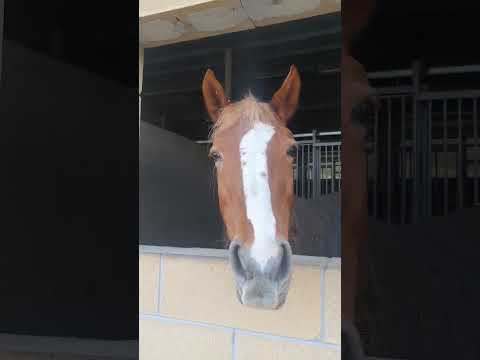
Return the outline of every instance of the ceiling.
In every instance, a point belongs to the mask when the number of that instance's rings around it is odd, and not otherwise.
[[[340,11],[341,5],[341,0],[161,0],[140,0],[140,7],[139,11],[140,17],[140,42],[143,47],[153,47],[180,42],[198,39],[228,33],[253,29],[274,24],[307,18]]]

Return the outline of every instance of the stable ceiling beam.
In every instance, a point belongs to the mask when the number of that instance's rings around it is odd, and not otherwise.
[[[300,2],[296,0],[208,0],[140,0],[140,42],[145,47],[153,47],[234,32],[256,28],[340,11],[340,0],[305,0]]]

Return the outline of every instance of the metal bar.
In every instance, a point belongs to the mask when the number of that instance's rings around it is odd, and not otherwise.
[[[280,79],[278,78],[284,79],[285,77],[288,73],[288,71],[278,72],[274,72],[260,71],[262,72],[257,72],[255,76],[255,79],[259,80]],[[313,66],[303,65],[302,67],[301,65],[302,73],[313,73],[317,75],[318,76],[325,76],[323,77],[335,75],[340,71],[338,70],[339,69],[335,70],[330,69],[322,71],[319,72],[315,70]]]
[[[435,67],[427,70],[426,75],[435,75],[458,74],[480,72],[480,65],[465,65],[463,66]],[[368,73],[367,75],[369,79],[383,79],[405,77],[410,77],[413,75],[413,71],[409,69],[398,69],[400,70],[381,71]]]
[[[423,155],[424,151],[423,136],[423,125],[424,127],[422,112],[422,105],[419,100],[419,96],[421,91],[421,77],[422,65],[420,61],[414,61],[412,65],[412,79],[414,87],[414,112],[413,110],[414,120],[413,132],[414,136],[413,138],[414,148],[414,172],[413,176],[414,182],[414,190],[412,194],[413,219],[416,223],[424,215],[423,208],[424,202],[421,196],[423,196],[423,185],[424,185],[422,168],[423,164]]]
[[[324,145],[332,146],[333,145],[337,145],[341,143],[337,141],[331,141],[329,142],[320,142]],[[298,141],[297,144],[302,146],[306,145],[310,145],[313,143],[310,141]]]
[[[145,77],[153,81],[157,82],[163,77],[171,77],[175,74],[190,72],[204,72],[207,68],[211,68],[220,67],[224,66],[224,59],[219,58],[209,62],[209,64],[197,63],[183,66],[171,64],[164,66],[160,69],[148,67],[144,72]]]
[[[341,135],[341,132],[337,131],[333,132],[316,133],[316,136],[324,136]],[[313,133],[307,133],[305,134],[293,134],[294,138],[311,137]],[[213,141],[209,139],[205,140],[200,140],[194,141],[197,143],[209,143]],[[325,142],[325,144],[338,144],[341,142],[336,141],[334,142]],[[306,142],[310,143],[310,141],[298,141],[299,144],[308,143]]]
[[[339,192],[339,179],[337,179],[337,170],[339,161],[339,157],[338,146],[334,146],[335,156],[334,172],[335,186],[335,191],[338,192]]]
[[[443,195],[443,214],[447,216],[448,210],[448,163],[447,140],[447,101],[445,98],[443,101],[443,141],[444,139],[443,146],[444,162]]]
[[[308,197],[310,198],[312,197],[312,193],[313,173],[313,160],[312,162],[313,156],[313,143],[312,145],[308,145],[307,150],[308,150],[307,157],[307,162],[308,166],[307,171],[310,176],[307,176],[307,181]],[[312,163],[312,166],[310,170],[310,167],[310,163]]]
[[[341,135],[341,131],[332,131],[328,132],[317,132],[314,134],[318,137],[319,136],[326,136]],[[297,134],[293,136],[295,137],[302,136],[305,134]],[[312,136],[312,133],[307,133],[308,135]]]
[[[376,87],[374,92],[378,95],[384,95],[382,96],[389,95],[402,95],[404,94],[413,92],[413,87],[411,86],[391,86],[387,87]]]
[[[426,120],[427,134],[425,141],[426,141],[426,151],[425,155],[426,159],[425,164],[425,192],[426,190],[425,199],[425,210],[427,216],[431,216],[432,212],[432,141],[432,115],[433,117],[432,109],[433,111],[432,101],[429,101],[428,106],[428,115]]]
[[[412,76],[412,71],[410,70],[392,70],[388,71],[383,71],[373,72],[367,73],[367,77],[370,79],[384,79],[393,78],[408,77]]]
[[[377,189],[378,183],[377,185],[378,177],[378,170],[380,167],[378,153],[378,124],[379,110],[378,108],[375,112],[374,121],[374,143],[375,171],[373,183],[373,213],[375,218],[377,218],[377,211],[378,213],[377,204]]]
[[[465,138],[462,140],[462,144],[465,145],[469,145],[474,146],[475,142],[473,138],[474,137],[470,138]],[[447,144],[450,145],[458,145],[459,141],[458,142],[458,138],[451,138],[447,139]],[[434,145],[443,145],[443,139],[432,139],[431,143]],[[412,142],[408,140],[406,140],[406,146],[408,147],[412,146]],[[465,118],[466,114],[463,110],[462,112],[463,118],[464,116]],[[374,145],[371,143],[366,144],[370,147]],[[472,117],[473,119],[473,114]]]
[[[225,95],[229,98],[231,98],[232,94],[232,62],[233,64],[232,55],[232,48],[226,48],[224,57],[225,73],[224,79],[225,85]]]
[[[341,155],[341,145],[340,143],[337,147],[338,158],[340,161],[340,170],[338,184],[338,191],[341,192],[342,174],[342,170]]]
[[[331,160],[330,164],[331,168],[330,187],[330,193],[333,193],[334,191],[334,150],[333,152],[334,145],[331,145]]]
[[[318,186],[319,182],[318,177],[318,150],[319,150],[318,146],[315,145],[313,148],[314,168],[313,175],[314,173],[314,197],[318,197],[319,195]]]
[[[401,137],[400,141],[401,145],[400,152],[401,150],[401,163],[400,161],[401,167],[400,173],[401,179],[401,209],[400,220],[403,225],[405,223],[406,201],[406,158],[405,135],[405,120],[406,112],[405,97],[402,97],[401,102]]]
[[[392,174],[391,170],[392,166],[391,165],[392,161],[391,157],[392,157],[391,151],[392,145],[391,143],[392,139],[391,133],[392,131],[391,127],[392,117],[392,99],[388,99],[387,108],[388,113],[387,118],[387,222],[391,224],[391,215],[392,195],[391,197],[392,187],[391,180]]]
[[[265,46],[270,46],[285,43],[291,41],[296,41],[308,39],[314,37],[318,37],[332,35],[341,34],[341,26],[334,26],[326,29],[316,31],[304,32],[292,33],[288,36],[284,35],[280,39],[274,40],[270,38],[262,40],[257,40],[248,42],[244,44],[240,44],[238,48],[240,49],[260,47]]]
[[[296,167],[295,172],[296,170],[296,189],[295,193],[298,197],[299,195],[299,180],[300,182],[299,173],[299,148],[297,145],[296,150],[296,160],[295,158]]]
[[[447,99],[470,98],[476,98],[480,97],[480,90],[473,89],[471,90],[445,91],[423,92],[418,96],[418,100],[439,100]]]
[[[341,45],[337,44],[333,44],[329,45],[324,45],[299,49],[293,49],[286,51],[286,49],[270,49],[270,51],[265,51],[265,48],[263,51],[257,52],[252,53],[253,57],[257,63],[265,62],[265,61],[284,58],[288,56],[295,56],[308,55],[323,52],[331,52],[341,50]]]
[[[319,170],[320,174],[319,187],[320,188],[319,191],[320,195],[323,195],[323,163],[322,159],[323,153],[323,149],[322,151],[323,146],[321,145],[320,144],[319,159]]]
[[[432,68],[427,71],[428,76],[429,75],[433,75],[454,74],[460,74],[469,73],[480,72],[480,65],[466,65],[462,66],[458,66],[440,67]]]
[[[3,75],[2,66],[3,53],[4,35],[4,31],[3,33],[4,25],[4,0],[0,0],[0,87],[1,89],[2,81],[2,73]]]
[[[480,171],[478,157],[475,156],[474,161],[474,204],[479,204],[479,183]],[[473,110],[473,128],[474,146],[475,152],[479,152],[478,133],[478,126],[477,99],[474,99],[473,102],[474,109]]]
[[[142,97],[155,96],[159,96],[177,94],[183,94],[199,92],[201,91],[201,88],[198,86],[194,87],[179,89],[173,89],[158,91],[142,92]]]
[[[464,180],[463,169],[463,146],[462,142],[463,138],[463,131],[462,126],[463,128],[462,115],[462,99],[458,99],[457,105],[458,107],[458,137],[457,160],[457,174],[456,178],[457,180],[458,200],[457,204],[459,209],[463,208],[463,192],[464,194],[463,185]]]
[[[313,144],[312,149],[312,197],[314,198],[318,195],[318,191],[317,186],[318,188],[317,173],[318,162],[317,151],[317,146]]]
[[[301,194],[304,199],[305,197],[305,155],[304,157],[305,151],[305,145],[302,145],[301,155],[302,159],[301,164],[302,164],[302,168],[301,187]]]

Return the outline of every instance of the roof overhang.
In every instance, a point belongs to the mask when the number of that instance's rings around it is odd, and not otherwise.
[[[140,0],[139,14],[140,18],[140,42],[143,47],[154,47],[213,36],[222,34],[252,29],[256,28],[340,11],[341,7],[341,0]]]

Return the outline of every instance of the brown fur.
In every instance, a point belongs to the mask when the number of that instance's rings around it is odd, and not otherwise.
[[[342,6],[342,46],[341,69],[341,104],[342,148],[341,158],[342,164],[342,319],[355,323],[355,306],[359,292],[360,254],[362,246],[366,241],[368,236],[367,170],[365,148],[364,130],[351,121],[352,109],[372,97],[373,91],[369,86],[366,72],[364,68],[352,55],[353,40],[369,21],[375,8],[375,0],[358,1],[352,0],[346,0]]]
[[[213,125],[210,137],[212,141],[211,153],[215,152],[223,156],[216,166],[217,172],[217,180],[220,210],[225,224],[228,239],[242,242],[249,247],[253,241],[253,229],[246,215],[246,210],[242,180],[239,147],[241,139],[245,134],[258,121],[274,126],[275,132],[267,147],[268,171],[270,189],[272,201],[272,207],[276,221],[277,240],[288,240],[291,212],[293,204],[293,183],[292,160],[287,154],[288,148],[295,143],[293,136],[290,131],[286,128],[286,124],[293,115],[297,106],[300,87],[300,82],[297,70],[292,66],[290,71],[282,86],[274,95],[270,103],[260,102],[250,94],[240,101],[232,104],[224,96],[223,90],[211,71],[207,71],[202,87],[206,107],[211,117]]]

